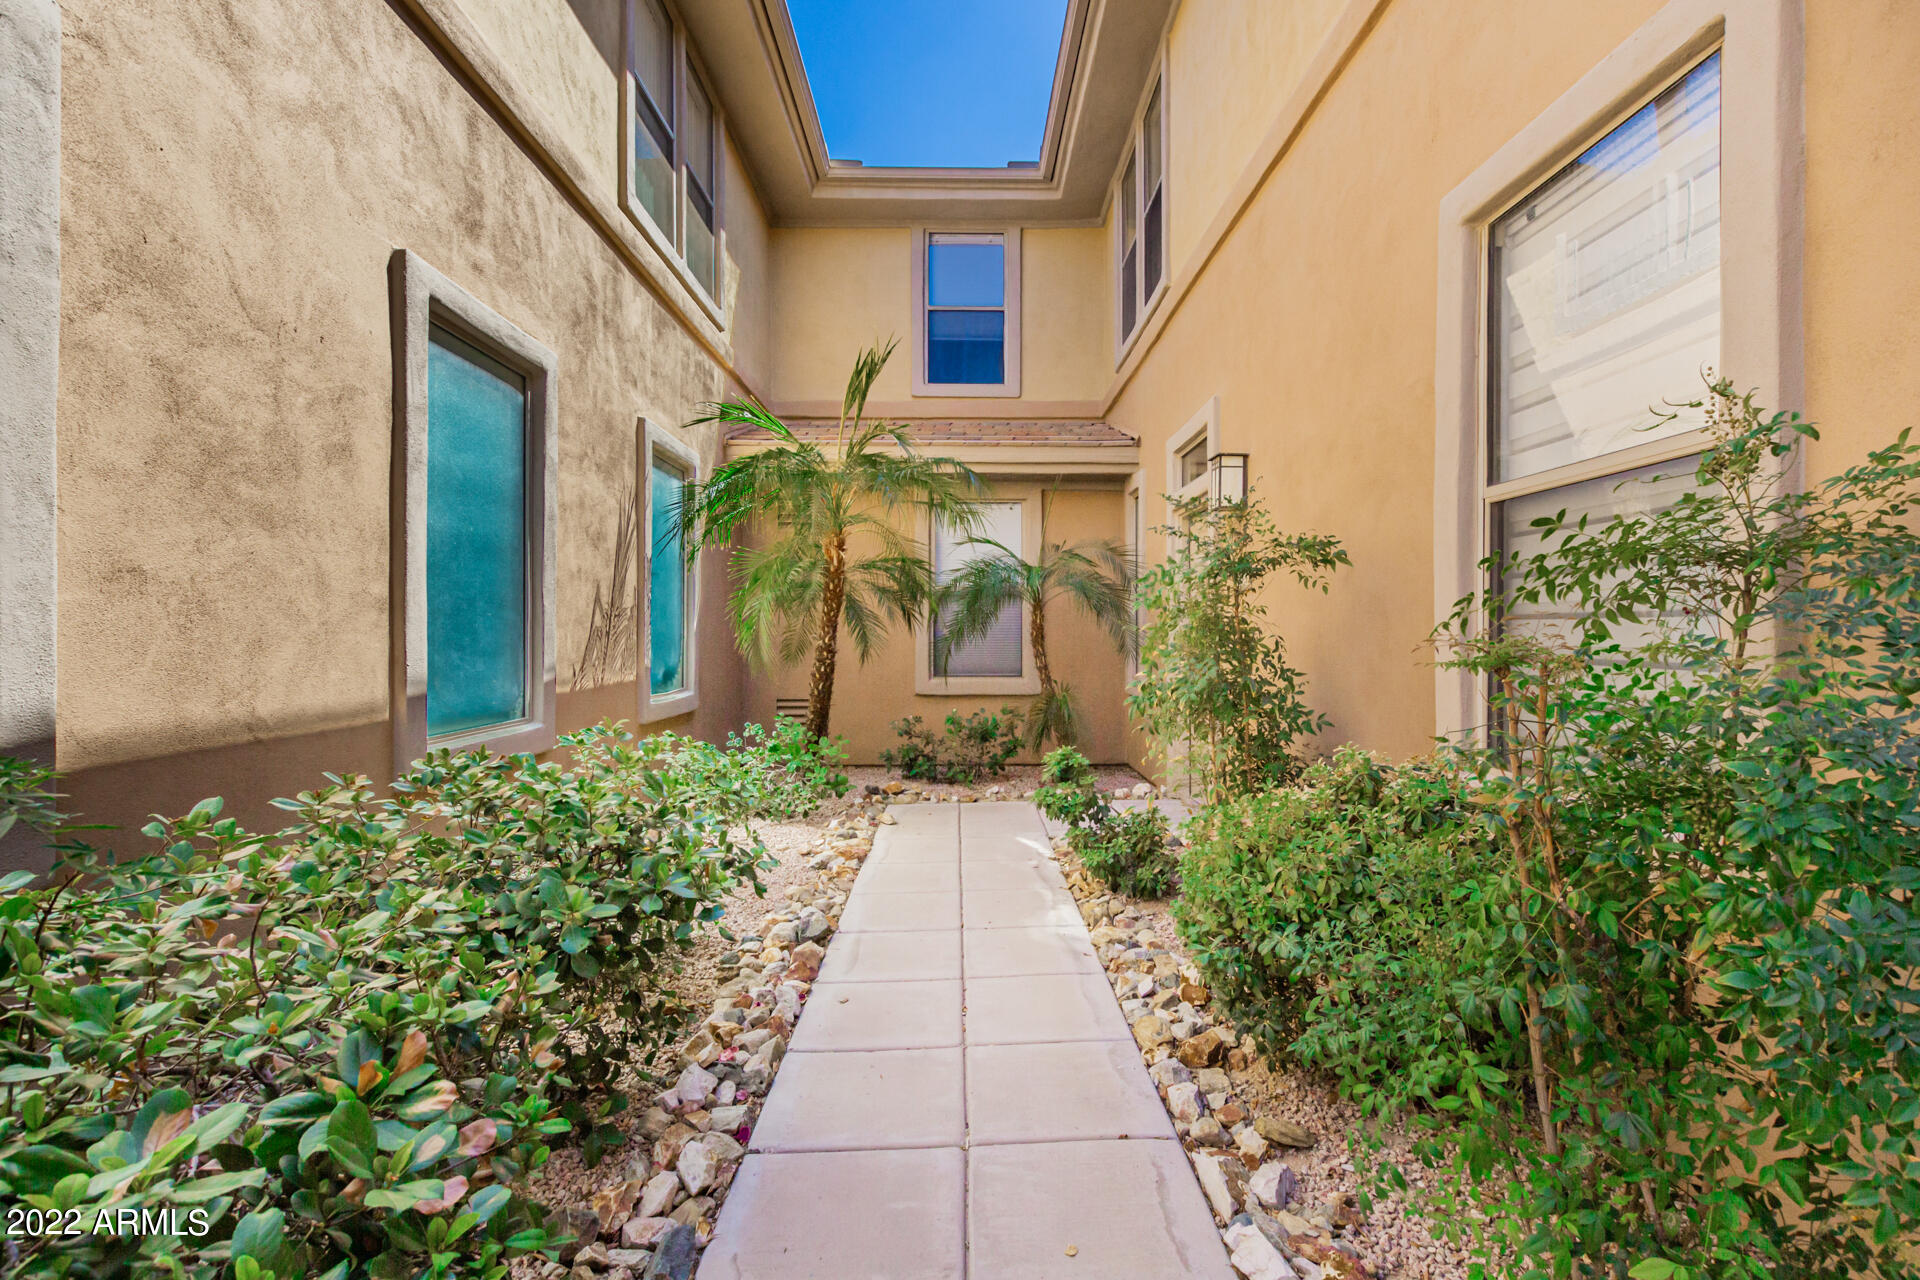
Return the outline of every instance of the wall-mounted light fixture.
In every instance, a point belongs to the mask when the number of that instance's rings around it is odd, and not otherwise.
[[[1211,504],[1214,508],[1245,504],[1247,493],[1247,453],[1215,453],[1209,459],[1209,480]]]

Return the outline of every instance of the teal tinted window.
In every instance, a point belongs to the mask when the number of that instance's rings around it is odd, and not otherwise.
[[[526,385],[523,378],[446,332],[434,328],[429,347],[426,588],[427,598],[427,724],[429,737],[518,721],[527,715]]]
[[[656,454],[650,467],[649,498],[651,551],[648,594],[649,640],[649,689],[654,695],[675,692],[686,688],[687,590],[688,577],[684,546],[678,515],[688,476]]]

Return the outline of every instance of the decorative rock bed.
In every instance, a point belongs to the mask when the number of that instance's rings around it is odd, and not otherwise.
[[[1301,1175],[1288,1154],[1314,1148],[1319,1137],[1299,1124],[1257,1113],[1237,1090],[1235,1077],[1247,1072],[1257,1059],[1254,1044],[1209,1011],[1209,994],[1196,967],[1160,945],[1155,931],[1142,925],[1130,900],[1110,893],[1073,860],[1063,838],[1054,844],[1102,964],[1215,1216],[1235,1268],[1249,1280],[1355,1280],[1375,1274],[1364,1264],[1354,1232],[1363,1221],[1353,1196],[1338,1192],[1317,1206],[1301,1202]],[[1131,794],[1143,798],[1150,791],[1143,786]]]
[[[848,817],[836,819],[824,831],[820,851],[805,859],[813,877],[788,893],[788,907],[768,913],[757,932],[719,960],[721,981],[712,1008],[679,1055],[680,1070],[671,1085],[658,1093],[633,1134],[641,1150],[626,1154],[626,1179],[559,1213],[560,1225],[575,1239],[561,1248],[562,1267],[547,1270],[574,1280],[687,1280],[711,1231],[824,958],[853,879],[870,850],[875,828],[893,821],[885,812],[885,798],[873,798]]]

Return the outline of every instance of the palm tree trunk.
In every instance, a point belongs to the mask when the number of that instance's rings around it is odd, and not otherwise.
[[[816,740],[827,737],[837,658],[837,636],[845,593],[845,534],[835,534],[826,544],[820,615],[816,637],[816,652],[809,690],[807,730]]]
[[[1032,602],[1030,610],[1030,638],[1034,656],[1035,668],[1041,688],[1041,696],[1044,700],[1054,689],[1046,648],[1046,635],[1043,602]]]

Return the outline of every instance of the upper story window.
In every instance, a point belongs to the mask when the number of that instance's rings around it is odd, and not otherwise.
[[[1158,299],[1165,281],[1165,133],[1161,86],[1157,81],[1150,91],[1135,128],[1132,146],[1115,191],[1116,271],[1115,292],[1118,308],[1119,339],[1123,349]]]
[[[1488,432],[1483,519],[1494,546],[1509,554],[1528,555],[1540,542],[1531,520],[1562,510],[1601,523],[1617,515],[1662,507],[1690,486],[1698,422],[1654,417],[1658,405],[1697,386],[1702,368],[1721,363],[1720,54],[1706,57],[1489,226]],[[1563,615],[1549,602],[1515,608],[1510,623],[1550,627]]]
[[[915,394],[962,396],[1013,396],[1019,394],[1019,233],[1015,231],[923,231],[915,234],[916,352]]]
[[[626,115],[627,157],[623,204],[655,245],[681,273],[718,324],[719,265],[722,248],[719,177],[721,171],[723,127],[718,108],[695,67],[684,32],[661,0],[628,0],[629,66]]]

